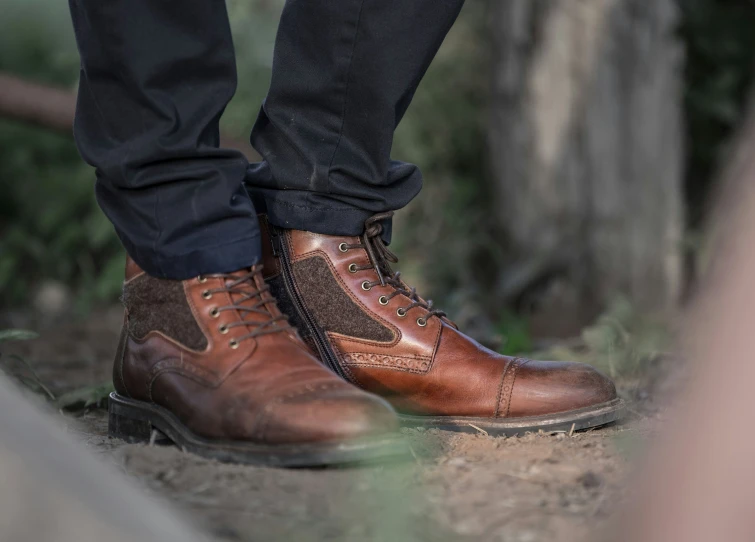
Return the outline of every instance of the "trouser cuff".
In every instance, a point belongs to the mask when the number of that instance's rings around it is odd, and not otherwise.
[[[259,213],[266,213],[269,222],[275,226],[286,229],[303,230],[326,235],[349,236],[358,236],[363,234],[365,228],[364,224],[366,220],[379,212],[350,207],[329,207],[311,203],[311,192],[294,190],[273,190],[247,187],[255,207]],[[392,219],[386,219],[383,223],[383,240],[389,245],[392,232]]]

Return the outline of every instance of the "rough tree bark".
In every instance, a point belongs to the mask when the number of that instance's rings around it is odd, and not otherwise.
[[[509,243],[517,268],[530,270],[525,286],[539,285],[540,311],[562,320],[566,309],[570,327],[582,325],[619,293],[627,295],[641,310],[666,311],[677,301],[681,285],[683,217],[681,174],[682,163],[681,70],[684,49],[675,35],[678,15],[675,0],[508,0],[492,2],[493,90],[489,136],[491,164],[497,197],[498,223]],[[517,271],[503,272],[504,294]],[[514,291],[518,295],[527,290],[519,281]]]

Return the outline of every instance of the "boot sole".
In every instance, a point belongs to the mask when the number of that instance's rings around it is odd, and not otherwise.
[[[481,430],[492,436],[518,436],[523,434],[542,431],[546,433],[557,432],[566,432],[570,433],[603,426],[613,423],[621,419],[625,413],[625,404],[620,398],[615,400],[590,407],[549,415],[514,418],[491,418],[469,417],[439,416],[420,416],[400,415],[399,419],[404,427],[414,427],[433,428],[458,432],[477,433]]]
[[[267,445],[247,442],[209,439],[197,435],[184,426],[173,413],[160,406],[123,397],[114,392],[109,395],[109,436],[133,443],[151,442],[155,436],[167,438],[184,451],[206,458],[228,463],[281,467],[308,467],[370,463],[409,455],[408,446],[398,434],[344,441],[304,444]]]

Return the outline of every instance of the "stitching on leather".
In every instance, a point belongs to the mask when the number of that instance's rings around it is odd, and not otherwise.
[[[351,383],[359,385],[355,375],[351,369],[343,362],[342,357],[343,353],[335,346],[330,332],[325,332],[326,338],[331,349],[336,355],[338,363],[340,367],[344,372],[348,378],[347,378]],[[332,334],[332,335],[337,336],[339,334]]]
[[[513,373],[510,390],[509,391],[509,397],[507,403],[506,417],[508,417],[510,412],[511,400],[513,393],[515,383],[519,367],[520,367],[519,362],[518,364],[519,359],[518,358],[513,369]]]
[[[131,336],[128,324],[128,312],[124,307],[124,316],[123,329],[122,331],[125,335],[123,339],[124,342],[121,353],[121,358],[118,363],[119,363],[118,370],[122,386],[128,397],[132,397],[125,380],[124,373],[124,366],[126,359],[126,350]]]
[[[499,413],[504,412],[503,417],[507,417],[510,410],[510,404],[513,391],[513,380],[515,379],[519,358],[513,358],[507,365],[504,371],[503,387],[500,404],[498,409]],[[505,409],[501,406],[505,404]],[[511,384],[507,383],[510,379]]]
[[[500,409],[500,404],[502,397],[503,386],[506,375],[510,362],[508,362],[504,368],[501,377],[498,388],[494,417],[498,417]]]
[[[203,379],[200,377],[191,373],[191,371],[186,371],[183,369],[190,366],[184,365],[182,366],[170,367],[166,367],[156,372],[149,382],[147,393],[147,396],[150,402],[155,403],[152,393],[153,393],[154,386],[159,377],[165,374],[177,374],[201,385],[212,388],[217,388],[217,386],[209,384]]]
[[[150,379],[154,378],[154,375],[169,369],[173,369],[193,375],[203,380],[202,383],[211,388],[217,388],[219,384],[211,380],[213,374],[202,368],[189,363],[185,363],[183,359],[169,358],[159,362],[152,367],[148,374],[148,378]]]
[[[427,370],[404,368],[400,367],[380,365],[374,364],[353,364],[352,367],[383,369],[409,373],[420,375],[424,375],[427,374]]]
[[[268,206],[274,206],[279,205],[288,207],[292,208],[309,210],[320,211],[329,211],[360,212],[352,207],[316,207],[300,205],[290,203],[283,201],[275,201],[272,205],[268,203]],[[302,190],[297,190],[300,192],[306,192],[308,191]]]
[[[443,330],[443,324],[439,323],[438,327],[438,331],[432,353],[432,356],[428,370],[428,372],[433,369],[439,346],[441,334]]]
[[[213,373],[200,366],[185,362],[182,355],[181,359],[171,358],[162,360],[153,366],[148,373],[148,398],[153,403],[152,391],[157,378],[163,374],[171,373],[183,376],[199,384],[211,389],[216,389],[226,381],[237,369],[249,359],[249,355],[223,378],[221,380]]]
[[[392,323],[373,311],[360,300],[354,296],[349,288],[345,283],[338,273],[326,252],[319,249],[306,254],[310,257],[321,255],[329,267],[332,273],[346,294],[360,307],[366,312],[380,322],[393,331],[396,338],[390,343],[377,343],[388,347],[396,346],[400,341],[402,337],[402,331]],[[373,344],[371,341],[367,344]]]
[[[373,314],[372,310],[367,309],[361,301],[354,298],[348,287],[343,283],[331,262],[329,256],[319,248],[318,250],[308,252],[300,256],[293,255],[291,260],[292,264],[299,261],[310,257],[322,255],[342,288],[349,297],[354,302],[369,314]],[[325,332],[326,336],[332,351],[338,354],[338,360],[339,365],[351,382],[357,385],[361,385],[353,372],[349,367],[344,364],[340,358],[340,351],[334,345],[330,332]],[[374,315],[390,329],[392,329],[397,338],[395,342],[396,344],[402,339],[402,334],[400,330],[396,328],[391,323],[384,320],[378,315]],[[283,232],[287,239],[287,243],[293,253],[293,240],[289,229]],[[307,237],[316,237],[310,232],[304,232]],[[373,343],[382,347],[382,343]],[[334,333],[332,335],[339,335]]]
[[[333,339],[338,340],[357,343],[372,347],[384,349],[392,349],[399,345],[390,343],[383,343],[375,341],[374,342],[369,340],[350,336],[342,334],[335,332],[329,331],[325,333]]]
[[[155,336],[172,343],[180,351],[181,357],[177,362],[175,357],[167,358],[152,366],[148,374],[149,377],[166,365],[173,365],[177,372],[193,373],[203,380],[196,381],[211,388],[217,388],[239,369],[253,355],[255,348],[225,374],[214,372],[184,359],[182,350],[191,350],[183,347],[181,344],[174,341],[169,337],[157,331],[151,331],[144,339],[131,339],[135,342],[143,345],[150,337]]]
[[[254,419],[252,423],[252,434],[256,431],[261,419],[265,412],[265,408],[271,403],[277,400],[280,396],[275,394],[280,393],[280,390],[269,392],[270,396],[269,398],[264,393],[269,391],[270,383],[264,387],[266,388],[261,397],[258,397],[260,403],[254,414]],[[302,384],[300,381],[287,386],[285,385],[281,387],[285,390],[293,387],[298,390]],[[314,381],[318,381],[323,380],[322,376]],[[304,384],[308,386],[312,384]]]
[[[294,263],[303,259],[305,259],[314,253],[323,251],[321,249],[317,249],[300,255],[295,254],[294,249],[294,244],[293,237],[291,234],[291,230],[285,230],[283,235],[286,235],[289,247],[291,248],[291,263]],[[299,230],[300,234],[312,239],[315,239],[320,236],[311,232]],[[352,236],[345,236],[351,239],[358,239],[358,237]]]
[[[387,368],[402,371],[417,372],[415,373],[424,374],[429,370],[431,359],[426,357],[392,356],[372,353],[350,352],[341,354],[341,358],[344,364],[353,366]]]
[[[146,272],[142,270],[134,276],[127,280],[124,280],[123,285],[124,286],[130,283],[136,279],[146,274]]]
[[[141,345],[145,345],[151,337],[157,337],[170,343],[178,349],[188,351],[200,355],[204,354],[204,352],[199,352],[186,347],[180,343],[168,336],[159,331],[151,330],[148,334],[141,338],[132,337],[131,340],[136,343]]]
[[[349,366],[345,364],[341,358],[341,353],[333,346],[331,341],[331,347],[333,351],[337,353],[337,356],[339,365],[344,372],[348,378],[348,380],[357,385],[357,380],[355,375]]]
[[[302,388],[277,397],[269,402],[262,408],[255,422],[253,433],[257,433],[261,441],[265,440],[268,428],[272,419],[272,413],[275,411],[276,407],[288,399],[316,392],[343,387],[343,382],[338,381],[336,382],[329,382],[314,386],[310,384],[302,384]]]
[[[384,343],[351,337],[331,332],[325,332],[332,347],[339,355],[338,360],[342,368],[353,382],[359,384],[354,374],[343,360],[344,353],[333,347],[333,339],[338,338],[370,346],[374,348],[389,349],[395,348],[404,337],[401,329],[374,312],[352,293],[350,289],[341,278],[327,253],[321,249],[317,249],[292,257],[292,263],[313,257],[323,257],[330,268],[332,273],[346,294],[359,306],[369,314],[394,331],[396,338],[392,343]],[[443,325],[438,323],[437,330],[429,365],[427,370],[418,371],[418,374],[424,374],[432,369],[438,349]],[[293,250],[293,242],[290,231],[285,231],[289,245]],[[310,237],[316,237],[309,232],[303,232]]]
[[[147,375],[147,396],[151,402],[154,402],[152,395],[153,388],[156,381],[159,376],[166,373],[174,373],[179,374],[196,382],[206,387],[214,389],[220,385],[220,382],[217,383],[210,380],[207,375],[207,371],[193,365],[184,363],[183,359],[168,358],[159,362],[152,367]]]
[[[206,339],[207,343],[205,350],[201,351],[194,350],[187,348],[185,349],[198,353],[207,352],[211,351],[211,347],[215,345],[208,328],[199,316],[199,311],[194,302],[189,292],[187,283],[184,281],[182,285],[183,287],[184,293],[193,316],[195,320]]]
[[[506,416],[508,418],[510,410],[511,399],[513,395],[514,387],[517,375],[519,369],[531,361],[528,359],[516,358],[516,366],[515,364],[511,385],[511,387],[509,391],[509,395],[507,407]]]

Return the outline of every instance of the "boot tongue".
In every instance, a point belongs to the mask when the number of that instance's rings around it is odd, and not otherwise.
[[[268,322],[273,318],[281,315],[274,298],[266,288],[260,265],[233,273],[228,274],[223,280],[233,304],[238,307],[243,307],[251,309],[256,307],[255,312],[242,310],[238,313],[241,319],[248,322],[263,323]],[[261,299],[265,301],[264,305],[259,303]]]
[[[398,259],[396,255],[389,250],[382,237],[383,229],[382,221],[393,216],[393,211],[377,214],[365,221],[365,229],[362,240],[369,257],[382,285],[385,285],[385,277],[390,277],[393,273],[390,263],[397,263]]]

